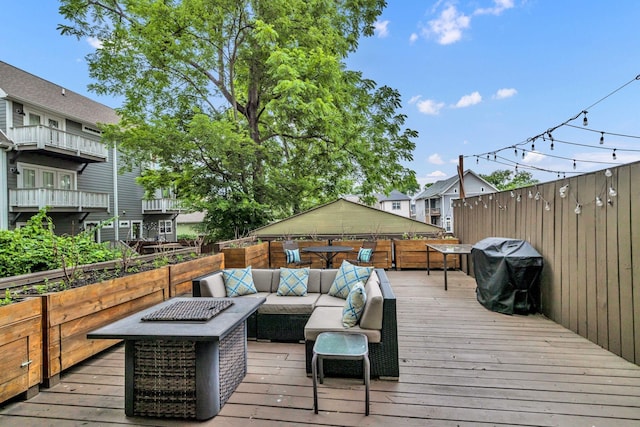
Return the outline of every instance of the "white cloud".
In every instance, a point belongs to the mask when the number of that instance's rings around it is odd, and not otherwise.
[[[387,20],[383,21],[376,21],[374,24],[374,33],[377,34],[378,38],[384,38],[388,36],[389,34],[388,26],[389,22],[390,21]]]
[[[514,88],[500,88],[496,93],[493,97],[493,98],[498,99],[504,99],[509,98],[514,96],[518,93],[516,89]]]
[[[419,37],[417,33],[412,33],[410,36],[409,40],[410,44],[412,44],[416,41],[417,41]]]
[[[478,104],[482,101],[482,97],[478,91],[476,91],[472,93],[467,95],[462,96],[459,101],[455,104],[455,108],[463,108]]]
[[[420,112],[424,114],[431,115],[438,115],[440,111],[445,105],[445,104],[441,102],[437,102],[433,100],[428,99],[417,102],[417,107]]]
[[[432,164],[437,164],[439,165],[444,164],[444,161],[443,161],[441,156],[437,153],[434,153],[428,157],[428,162]]]
[[[537,151],[527,151],[524,158],[522,162],[526,164],[538,163],[546,159],[548,157],[547,156]]]
[[[488,8],[479,8],[474,11],[474,15],[485,15],[489,14],[494,15],[499,15],[506,10],[513,8],[514,4],[513,0],[494,0],[494,7]]]
[[[454,5],[449,5],[446,9],[442,11],[440,15],[437,19],[429,21],[428,24],[427,35],[431,34],[435,34],[439,44],[446,45],[454,43],[458,41],[462,38],[462,31],[469,28],[471,18],[458,11]]]
[[[412,97],[411,97],[409,101],[408,102],[409,104],[413,104],[417,102],[421,97],[421,95],[416,95]]]
[[[427,175],[427,178],[436,178],[436,179],[440,178],[447,177],[447,174],[441,171],[435,171]]]
[[[86,40],[89,45],[96,49],[100,49],[104,46],[103,45],[102,41],[97,38],[93,37],[90,37],[86,39]]]

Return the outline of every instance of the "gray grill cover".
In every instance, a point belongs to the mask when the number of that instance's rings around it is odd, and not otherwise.
[[[477,242],[472,248],[471,253],[477,287],[476,292],[478,301],[489,310],[507,314],[525,314],[538,311],[540,306],[540,276],[543,265],[543,258],[527,241],[506,238],[492,237]]]

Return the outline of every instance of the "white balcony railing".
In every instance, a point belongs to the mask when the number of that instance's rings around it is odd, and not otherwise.
[[[103,209],[109,211],[109,193],[103,193],[89,192],[81,191],[53,189],[38,188],[34,189],[13,189],[9,191],[10,206],[10,210],[41,209],[45,207],[49,207],[54,209],[65,208],[76,211]]]
[[[40,150],[53,149],[60,150],[79,157],[88,156],[98,157],[106,160],[108,156],[108,149],[103,143],[77,135],[68,133],[55,128],[39,125],[12,128],[11,137],[16,146],[27,145],[34,145]]]
[[[174,198],[158,198],[160,199],[142,200],[142,213],[161,213],[176,212],[180,211],[181,207],[179,200]]]

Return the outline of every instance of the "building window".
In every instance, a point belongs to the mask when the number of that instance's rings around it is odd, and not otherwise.
[[[392,202],[392,210],[401,210],[401,202],[397,201],[393,201],[395,202]]]
[[[17,168],[20,174],[21,179],[18,180],[18,188],[23,189],[29,189],[40,188],[66,190],[76,190],[76,172],[72,171],[22,163],[18,163]]]
[[[445,222],[445,229],[447,232],[451,232],[452,231],[451,222],[451,217],[446,217]]]
[[[159,233],[157,234],[173,234],[172,227],[173,224],[171,220],[160,220],[158,226],[159,224]]]

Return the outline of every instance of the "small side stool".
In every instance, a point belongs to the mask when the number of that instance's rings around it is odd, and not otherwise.
[[[323,359],[354,360],[363,360],[364,371],[365,397],[365,414],[369,416],[370,396],[370,363],[368,355],[368,341],[366,335],[359,333],[327,332],[319,333],[313,348],[312,369],[314,401],[314,412],[318,414],[318,394],[317,385],[319,372],[319,381],[321,385],[324,379],[323,366]]]

